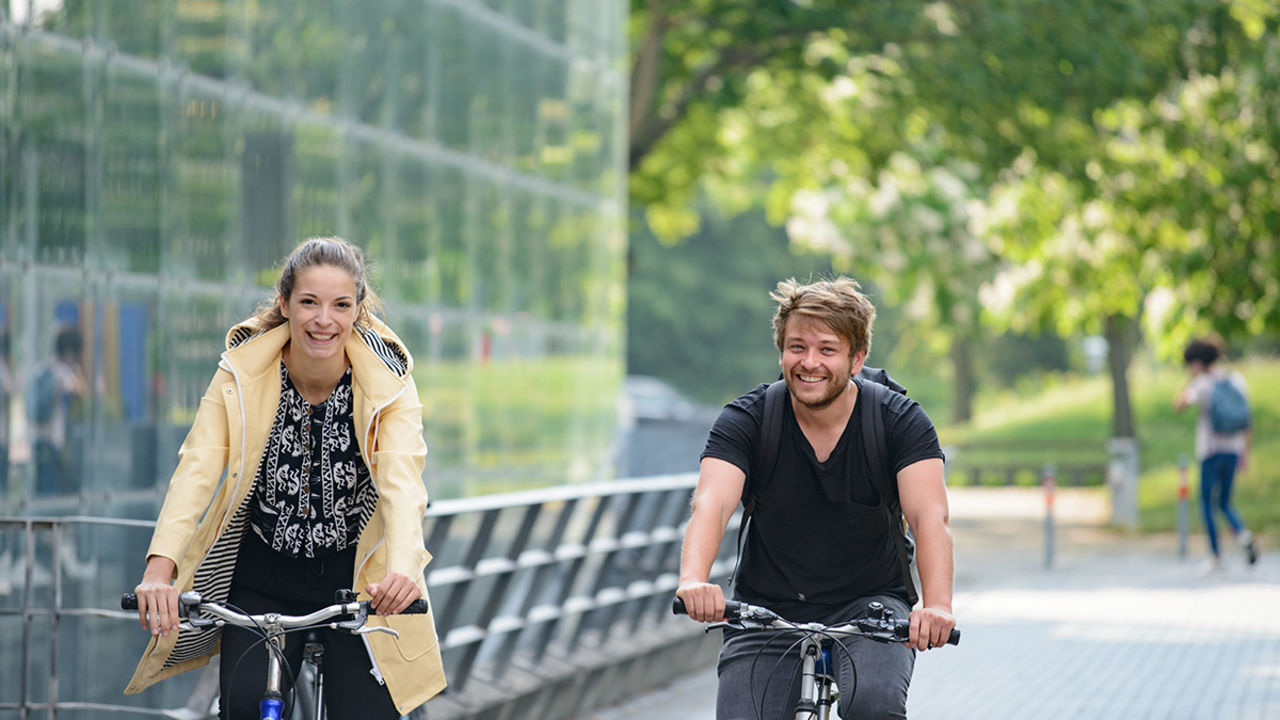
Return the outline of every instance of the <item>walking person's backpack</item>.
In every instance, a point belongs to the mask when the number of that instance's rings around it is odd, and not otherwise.
[[[1230,434],[1240,432],[1249,428],[1251,423],[1251,412],[1248,401],[1237,385],[1229,378],[1219,378],[1214,382],[1210,394],[1208,406],[1208,419],[1213,432],[1221,434]]]
[[[898,553],[901,575],[908,594],[910,605],[914,606],[919,600],[914,571],[914,540],[903,516],[892,468],[888,466],[883,418],[880,409],[882,393],[895,392],[906,395],[906,388],[895,381],[882,369],[865,367],[857,374],[860,381],[860,423],[869,475],[873,486],[881,499],[881,505],[889,517],[889,524]],[[743,515],[738,529],[737,558],[731,580],[736,577],[744,545],[747,525],[758,502],[774,473],[778,457],[785,402],[789,396],[785,380],[777,380],[766,389],[760,435],[758,439],[743,493]]]

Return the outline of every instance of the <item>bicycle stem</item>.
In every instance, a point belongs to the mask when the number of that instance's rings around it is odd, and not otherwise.
[[[818,711],[817,698],[815,694],[816,680],[816,663],[820,648],[818,642],[811,636],[806,635],[801,644],[802,667],[802,676],[800,688],[800,695],[796,708],[796,720],[804,720],[808,718],[818,718]]]

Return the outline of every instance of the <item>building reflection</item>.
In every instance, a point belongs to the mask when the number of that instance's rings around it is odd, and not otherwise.
[[[430,454],[425,479],[434,498],[595,479],[608,474],[622,366],[626,174],[623,141],[627,4],[618,0],[324,0],[263,3],[246,0],[4,0],[0,7],[0,518],[71,515],[153,520],[180,445],[216,364],[227,328],[264,299],[277,262],[304,236],[340,234],[366,248],[391,324],[414,353]],[[138,576],[147,539],[145,527],[115,526],[83,530],[75,537],[29,536],[12,524],[0,529],[0,611],[29,607],[108,607]],[[0,614],[0,703],[40,699],[54,661],[29,658],[23,673],[19,643],[57,645],[63,700],[117,698],[131,662],[114,662],[145,641],[128,622],[108,632],[73,615],[59,621]],[[180,707],[191,689],[183,681],[164,684],[136,701],[152,707]],[[36,562],[30,578],[21,569],[28,551]]]

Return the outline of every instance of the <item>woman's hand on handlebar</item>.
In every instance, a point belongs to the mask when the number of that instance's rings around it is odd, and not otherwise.
[[[378,615],[385,616],[399,613],[423,595],[419,585],[405,575],[393,571],[387,573],[380,582],[368,585],[365,590],[371,597],[370,606]]]
[[[946,644],[956,624],[955,619],[948,610],[934,607],[923,607],[913,611],[910,615],[910,638],[907,644],[911,648],[922,651],[941,647]]]
[[[138,610],[141,627],[145,630],[149,629],[152,635],[166,636],[177,629],[180,621],[179,612],[179,593],[172,583],[176,567],[174,561],[166,557],[155,555],[149,557],[142,581],[134,588],[138,603]]]
[[[690,582],[681,585],[676,591],[676,595],[684,602],[689,617],[695,621],[704,623],[717,622],[724,619],[725,601],[723,590],[719,585],[702,582]]]

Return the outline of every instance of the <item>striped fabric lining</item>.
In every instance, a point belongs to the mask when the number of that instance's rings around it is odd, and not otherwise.
[[[359,330],[361,337],[370,348],[397,377],[403,377],[408,367],[408,360],[398,345],[386,342],[383,338],[370,328],[361,327]]]
[[[219,537],[195,573],[193,589],[201,594],[202,598],[224,603],[228,599],[240,543],[248,523],[250,494],[239,508],[223,534]],[[220,629],[213,627],[181,631],[172,651],[164,664],[164,668],[212,653],[215,645],[220,637]]]
[[[262,333],[258,331],[255,327],[247,325],[241,325],[234,328],[231,336],[227,344],[228,350],[237,347],[253,337]]]

